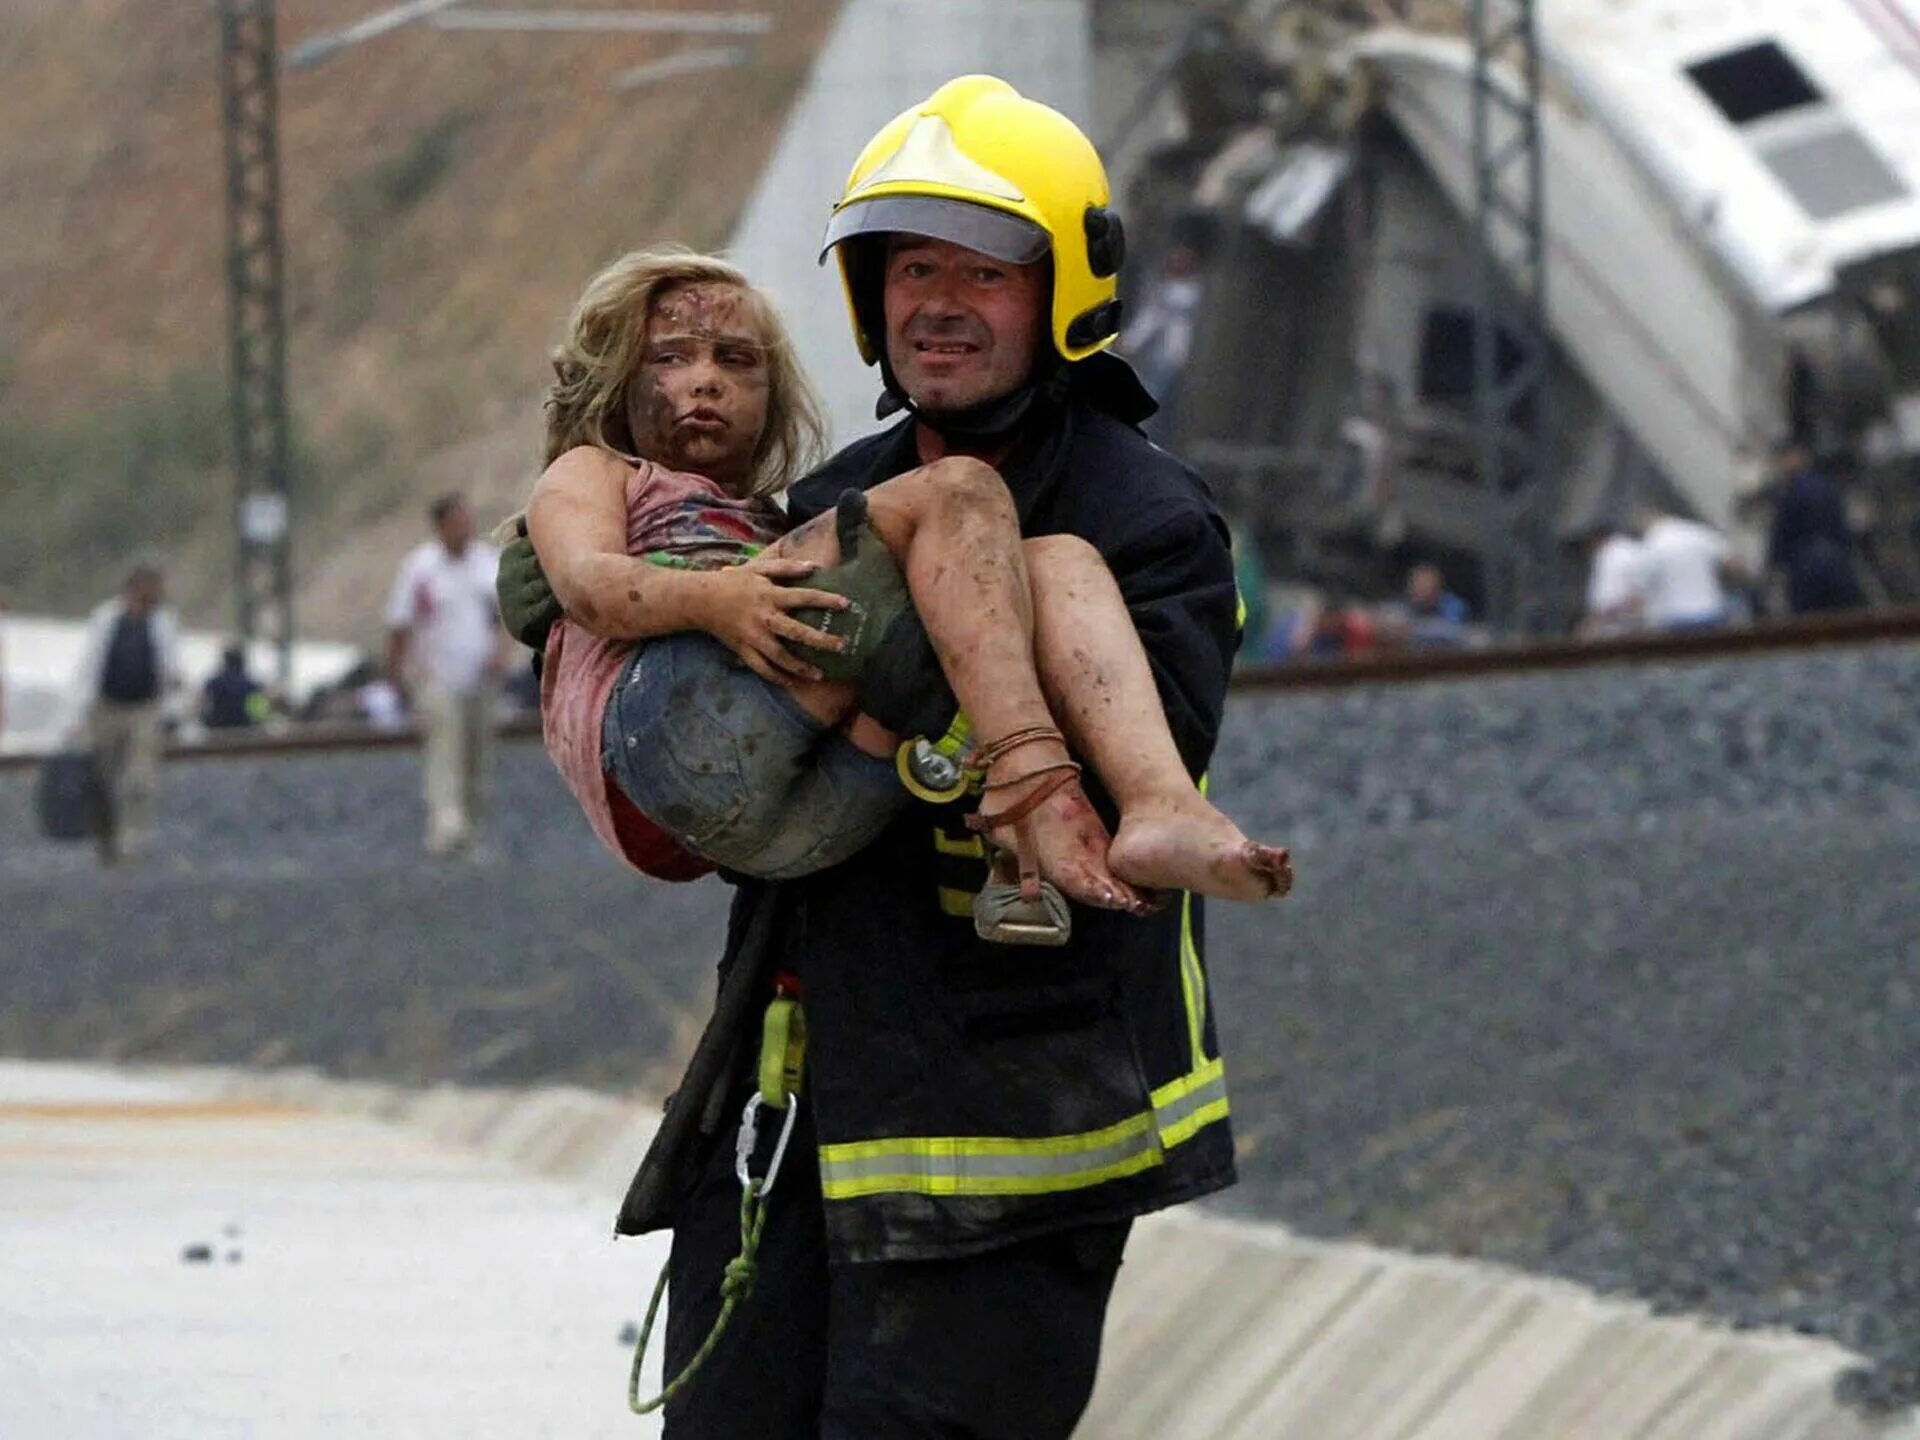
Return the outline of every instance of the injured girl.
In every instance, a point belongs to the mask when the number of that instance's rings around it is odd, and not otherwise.
[[[861,673],[916,612],[965,719],[959,767],[981,799],[968,824],[987,840],[994,874],[975,906],[976,927],[987,938],[1059,944],[1070,925],[1068,901],[1145,913],[1176,889],[1247,902],[1286,894],[1292,879],[1287,851],[1251,840],[1197,792],[1169,735],[1148,662],[1116,584],[1093,548],[1072,536],[1021,539],[1013,502],[996,471],[977,459],[950,457],[842,498],[837,510],[790,531],[773,499],[818,454],[819,414],[773,305],[730,264],[682,252],[628,254],[592,279],[576,305],[547,402],[547,464],[526,513],[527,532],[565,617],[547,637],[541,707],[547,747],[600,837],[641,871],[684,879],[717,867],[774,880],[835,866],[875,839],[911,797],[895,761],[901,740],[860,711]],[[1119,824],[1112,836],[1081,788],[1079,755],[1116,802]]]

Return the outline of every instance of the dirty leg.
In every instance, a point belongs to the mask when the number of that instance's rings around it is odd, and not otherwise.
[[[1251,840],[1196,790],[1176,750],[1146,656],[1117,585],[1097,550],[1073,536],[1054,536],[1026,542],[1036,622],[1035,650],[1046,699],[1077,750],[1085,756],[1121,809],[1121,823],[1108,855],[1114,874],[1134,885],[1154,889],[1184,889],[1225,899],[1255,901],[1285,895],[1293,883],[1288,851]]]
[[[998,474],[981,462],[955,456],[906,473],[867,492],[871,523],[903,571],[917,610],[954,691],[977,736],[986,741],[1055,724],[1035,671],[1032,600],[1013,502]],[[1066,784],[1046,796],[1024,822],[1025,841],[1042,875],[1076,901],[1109,908],[1138,908],[1142,899],[1108,868],[1108,834],[1078,784]],[[1003,754],[989,770],[995,812],[1016,805],[1058,772],[1047,768],[1067,759],[1065,744],[1057,740],[1036,740]],[[781,554],[831,564],[839,557],[832,513],[802,525],[774,547]],[[1010,844],[1014,837],[1003,832],[995,838]]]

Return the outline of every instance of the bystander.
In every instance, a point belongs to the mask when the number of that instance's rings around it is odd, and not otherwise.
[[[1713,628],[1725,624],[1731,617],[1728,586],[1744,583],[1746,571],[1724,536],[1708,524],[1643,508],[1637,518],[1645,571],[1645,615],[1651,626],[1672,631]]]
[[[450,493],[435,500],[428,510],[435,537],[417,546],[403,560],[385,611],[389,632],[387,678],[419,720],[424,740],[423,788],[426,810],[426,849],[433,855],[449,855],[471,847],[483,815],[493,729],[494,683],[508,660],[508,643],[499,622],[494,595],[499,553],[478,538],[465,497]]]
[[[164,604],[164,571],[158,560],[142,559],[130,569],[118,595],[97,607],[90,617],[75,688],[79,720],[93,757],[101,809],[96,836],[101,858],[107,863],[140,857],[152,846],[167,699],[179,684],[178,627],[173,611]]]
[[[234,642],[224,649],[220,666],[205,683],[201,691],[200,720],[207,729],[229,729],[244,728],[261,723],[270,712],[269,700],[263,686],[248,672],[244,646]]]
[[[1854,540],[1839,487],[1814,461],[1805,445],[1789,439],[1776,450],[1772,516],[1767,557],[1768,569],[1781,577],[1788,609],[1795,615],[1857,608],[1865,602],[1853,561]]]
[[[1424,563],[1413,566],[1405,582],[1403,601],[1383,612],[1381,631],[1394,642],[1417,648],[1460,648],[1472,641],[1471,612],[1466,600],[1447,589],[1442,571],[1434,564]]]
[[[1647,623],[1648,563],[1645,549],[1640,540],[1612,522],[1597,522],[1585,535],[1588,563],[1584,610],[1576,632],[1583,637],[1597,638],[1625,634],[1644,629]]]

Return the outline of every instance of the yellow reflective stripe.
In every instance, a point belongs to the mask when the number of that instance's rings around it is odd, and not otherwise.
[[[984,858],[983,842],[979,836],[970,834],[958,837],[951,837],[937,825],[933,830],[935,852],[946,855],[973,858]]]
[[[1015,1157],[1083,1155],[1148,1132],[1151,1125],[1152,1113],[1141,1112],[1113,1125],[1094,1131],[1053,1137],[1031,1138],[985,1136],[914,1139],[883,1139],[820,1146],[822,1163],[841,1164],[912,1153],[932,1157],[940,1156]]]
[[[1160,1147],[1151,1132],[1151,1117],[1143,1114],[1099,1131],[1039,1141],[990,1137],[861,1142],[821,1149],[823,1192],[836,1200],[897,1191],[925,1194],[1033,1194],[1081,1188],[1146,1169],[1160,1162]]]
[[[1151,1097],[1156,1117],[1161,1121],[1163,1134],[1168,1120],[1177,1120],[1181,1114],[1191,1110],[1195,1101],[1210,1103],[1215,1097],[1225,1099],[1224,1060],[1216,1056],[1193,1071],[1153,1091]]]
[[[1195,1071],[1152,1093],[1162,1146],[1169,1148],[1184,1142],[1206,1126],[1229,1115],[1229,1105],[1224,1082],[1224,1061],[1218,1057],[1197,1066]]]
[[[1206,998],[1205,980],[1192,930],[1192,894],[1183,892],[1179,959],[1182,988],[1186,1011],[1192,1059],[1197,1068],[1204,1063],[1204,1029]]]
[[[1196,1109],[1191,1115],[1162,1132],[1162,1142],[1164,1147],[1170,1148],[1186,1141],[1208,1125],[1227,1118],[1230,1112],[1229,1102],[1224,1095]]]
[[[972,918],[975,893],[952,887],[940,886],[938,890],[938,900],[941,911],[948,916],[963,918]]]
[[[823,1196],[829,1200],[851,1200],[884,1193],[910,1193],[929,1196],[953,1195],[990,1196],[1050,1194],[1093,1186],[1140,1172],[1163,1162],[1158,1150],[1143,1150],[1113,1164],[1049,1177],[1015,1175],[943,1174],[915,1170],[867,1175],[841,1180],[823,1180]]]
[[[1197,1071],[1206,1064],[1204,1039],[1207,999],[1205,974],[1193,932],[1193,897],[1190,892],[1182,892],[1179,960],[1182,991],[1185,1004],[1192,1061]],[[1204,772],[1197,782],[1198,792],[1205,798],[1209,787],[1209,774]]]
[[[819,1154],[823,1192],[828,1199],[842,1200],[893,1192],[933,1195],[1004,1195],[1052,1193],[1098,1185],[1163,1164],[1166,1150],[1187,1140],[1228,1114],[1223,1062],[1216,1059],[1152,1093],[1152,1109],[1095,1131],[1044,1138],[982,1137],[900,1138],[820,1146]]]
[[[1248,609],[1244,596],[1236,579],[1235,585],[1236,605],[1235,627],[1236,631],[1244,631],[1248,614]]]

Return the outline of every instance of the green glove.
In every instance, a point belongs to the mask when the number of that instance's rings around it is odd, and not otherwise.
[[[524,517],[515,517],[512,535],[503,546],[496,581],[496,597],[502,621],[510,636],[536,651],[542,651],[552,625],[563,616],[562,608],[550,586],[527,534]]]

